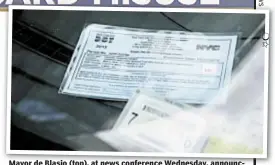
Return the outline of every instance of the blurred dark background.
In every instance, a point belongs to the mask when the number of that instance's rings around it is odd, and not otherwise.
[[[11,150],[75,150],[85,147],[91,143],[96,143],[89,137],[85,141],[81,135],[91,134],[101,129],[105,122],[109,119],[119,115],[126,102],[117,102],[87,99],[63,95],[59,95],[57,91],[62,80],[63,76],[81,32],[87,24],[95,23],[140,28],[174,30],[214,33],[240,33],[242,35],[238,43],[237,54],[234,60],[234,67],[238,64],[260,38],[264,32],[264,27],[257,29],[265,18],[264,14],[231,14],[225,13],[221,14],[209,13],[173,13],[139,12],[81,11],[73,11],[13,10],[12,74],[12,96],[11,101],[12,105],[11,116]],[[69,116],[59,121],[51,121],[44,123],[35,122],[30,119],[31,114],[47,109],[51,109],[52,113],[65,114]],[[248,40],[248,36],[253,38]]]
[[[11,150],[61,150],[65,151],[72,150],[69,148],[64,146],[57,143],[52,142],[46,139],[40,137],[30,132],[24,131],[24,130],[17,127],[13,124],[11,126],[11,144],[10,146]]]

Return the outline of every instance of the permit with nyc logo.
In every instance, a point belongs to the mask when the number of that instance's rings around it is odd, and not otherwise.
[[[215,34],[165,30],[131,28],[96,24],[91,24],[84,29],[75,50],[60,87],[59,93],[83,97],[120,101],[126,101],[134,94],[137,89],[143,89],[157,93],[158,95],[165,96],[183,104],[187,103],[202,104],[208,103],[223,89],[230,83],[231,76],[238,35],[230,33],[226,34],[221,33]],[[226,98],[220,102],[226,101]]]

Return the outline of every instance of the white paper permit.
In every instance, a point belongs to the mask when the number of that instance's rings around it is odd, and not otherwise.
[[[175,107],[171,108],[171,105],[174,104],[172,101],[155,96],[155,94],[142,90],[137,90],[135,94],[127,103],[119,117],[116,122],[113,128],[127,127],[133,124],[140,124],[155,120],[160,119],[171,117],[171,116],[184,110],[189,110],[193,108],[192,106],[188,105],[176,105],[179,107]]]
[[[237,40],[237,35],[233,34],[207,35],[188,33],[176,31],[162,31],[130,28],[93,24],[86,27],[81,36],[60,88],[59,93],[84,97],[105,99],[108,100],[128,100],[137,89],[143,89],[150,90],[164,96],[183,103],[207,103],[222,89],[230,82],[233,62]]]
[[[126,106],[117,122],[112,130],[101,131],[94,135],[120,151],[133,152],[173,152],[196,153],[202,152],[208,137],[206,134],[206,121],[192,111],[184,110],[182,108],[160,99],[156,97],[149,96],[144,92],[139,92],[132,98]]]

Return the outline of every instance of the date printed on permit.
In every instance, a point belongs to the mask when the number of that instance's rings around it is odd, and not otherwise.
[[[71,61],[67,69],[60,88],[59,93],[83,97],[104,99],[109,100],[128,100],[134,93],[138,89],[144,89],[152,91],[162,96],[172,97],[182,103],[193,103],[200,104],[207,103],[223,89],[227,86],[230,81],[237,39],[237,35],[218,34],[212,35],[195,34],[178,31],[151,30],[120,27],[95,24],[91,24],[84,29],[81,35]]]

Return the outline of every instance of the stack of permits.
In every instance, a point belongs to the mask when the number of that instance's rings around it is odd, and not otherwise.
[[[111,100],[120,100],[125,101],[132,97],[137,89],[145,89],[174,100],[181,103],[192,103],[199,104],[208,103],[221,90],[227,86],[230,81],[237,40],[237,35],[233,34],[209,34],[187,33],[182,31],[154,30],[130,28],[95,24],[91,24],[84,29],[81,35],[67,70],[59,91],[60,93],[65,94],[83,97]]]
[[[120,117],[112,130],[105,132],[98,133],[97,136],[119,150],[126,151],[148,151],[171,152],[198,153],[254,154],[263,154],[265,145],[264,142],[266,135],[264,126],[266,121],[267,105],[267,94],[264,90],[266,81],[265,76],[265,57],[262,52],[264,48],[261,47],[261,42],[258,42],[255,48],[248,57],[243,66],[236,74],[229,88],[228,100],[226,104],[220,105],[207,105],[197,108],[187,106],[179,107],[173,104],[174,102],[163,100],[143,92],[138,92],[133,98],[129,100]]]
[[[130,99],[117,121],[112,130],[103,131],[96,133],[96,136],[118,150],[126,152],[166,152],[189,153],[204,153],[249,154],[262,154],[262,144],[263,140],[262,125],[258,110],[252,110],[248,113],[239,114],[239,116],[245,115],[241,121],[237,122],[238,120],[233,121],[226,116],[219,114],[215,114],[215,111],[208,113],[204,113],[199,109],[186,105],[182,107],[177,106],[170,102],[148,94],[144,92],[139,92],[131,99]],[[258,116],[258,121],[254,120]]]

